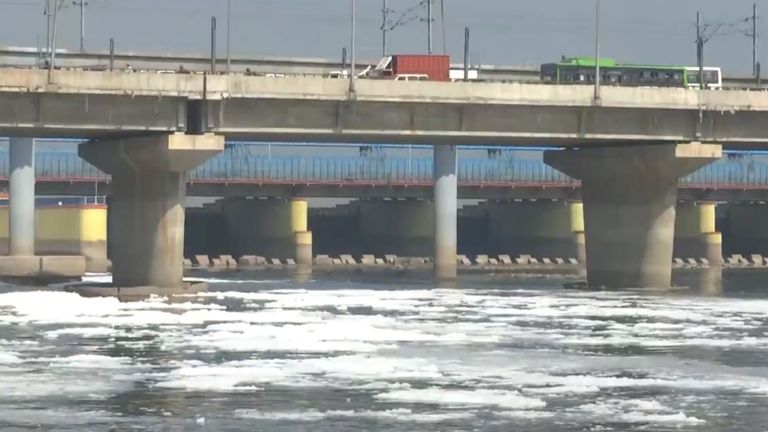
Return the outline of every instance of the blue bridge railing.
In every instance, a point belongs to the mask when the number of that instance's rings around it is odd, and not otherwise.
[[[428,184],[432,182],[432,157],[372,156],[341,156],[307,155],[285,156],[243,154],[228,149],[189,173],[189,181],[203,183],[207,182],[256,183],[357,183],[380,184]],[[578,185],[575,180],[547,166],[539,160],[523,160],[505,157],[493,158],[460,158],[458,164],[459,183],[468,184],[531,184]],[[709,165],[683,179],[680,184],[698,187],[768,187],[768,162],[747,158],[736,159],[726,158]],[[109,177],[71,152],[38,151],[36,155],[36,170],[38,179],[42,181],[89,181],[104,180]],[[8,152],[0,152],[0,177],[8,178]]]

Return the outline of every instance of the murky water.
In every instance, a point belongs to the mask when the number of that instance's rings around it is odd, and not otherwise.
[[[38,292],[5,286],[0,291],[0,430],[125,431],[470,431],[652,430],[699,431],[768,431],[768,282],[768,273],[725,276],[723,293],[710,286],[666,293],[569,291],[560,288],[559,282],[468,278],[455,288],[439,288],[428,282],[325,279],[299,283],[288,280],[261,280],[255,275],[239,275],[240,280],[211,280],[210,293],[169,303],[159,299],[137,303],[120,303],[113,299],[86,299],[62,292]],[[690,274],[689,280],[711,282],[710,278]]]

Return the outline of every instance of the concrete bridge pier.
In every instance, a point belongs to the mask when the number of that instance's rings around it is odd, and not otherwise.
[[[677,214],[675,234],[674,256],[682,258],[706,258],[712,265],[721,265],[723,261],[722,236],[716,229],[716,204],[709,202],[682,202],[677,204]]]
[[[722,149],[720,145],[692,143],[688,144],[628,145],[613,147],[588,148],[546,152],[544,158],[548,165],[582,181],[582,195],[584,207],[587,268],[587,281],[590,286],[616,288],[665,288],[671,286],[671,276],[678,179],[721,157]]]
[[[441,280],[451,280],[457,278],[457,228],[458,206],[457,159],[457,147],[453,145],[434,145],[434,197],[435,219],[435,239],[434,262],[435,276]]]
[[[35,248],[35,142],[33,138],[11,138],[9,145],[10,180],[9,185],[9,256],[35,256]]]
[[[184,213],[186,194],[186,172],[202,163],[210,157],[224,149],[224,138],[210,134],[202,135],[175,134],[159,135],[118,139],[94,140],[79,146],[79,153],[82,158],[112,176],[113,191],[110,202],[110,231],[112,244],[113,282],[116,287],[125,288],[141,287],[178,288],[183,285]]]

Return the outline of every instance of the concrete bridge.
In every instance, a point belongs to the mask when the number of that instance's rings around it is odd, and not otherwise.
[[[417,143],[434,144],[435,267],[438,278],[456,277],[457,145],[547,145],[570,148],[545,154],[545,162],[582,182],[585,217],[588,282],[595,286],[624,287],[665,287],[670,283],[678,179],[721,157],[723,147],[734,149],[764,148],[768,143],[768,93],[649,88],[605,88],[599,101],[594,100],[589,87],[486,83],[401,82],[359,79],[353,89],[346,81],[317,78],[281,78],[77,71],[56,71],[50,78],[45,71],[9,69],[0,71],[0,133],[12,136],[47,136],[95,138],[80,148],[80,156],[112,176],[114,217],[126,228],[124,252],[114,258],[116,285],[174,287],[181,285],[183,232],[175,228],[182,224],[186,173],[224,148],[224,137],[288,142]],[[26,174],[18,177],[19,188],[14,187],[15,173],[27,173],[32,152],[31,140],[17,139],[11,141],[11,253],[20,256],[34,251],[14,248],[14,239],[33,236],[32,228],[21,228],[33,209],[14,210],[15,197],[31,195],[33,182]]]

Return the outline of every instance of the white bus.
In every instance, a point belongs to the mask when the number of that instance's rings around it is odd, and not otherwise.
[[[706,84],[706,88],[710,90],[722,90],[723,86],[722,73],[721,68],[717,67],[704,67],[703,69],[704,83]],[[688,88],[692,89],[696,89],[700,88],[699,81],[699,67],[686,67],[687,83]]]

